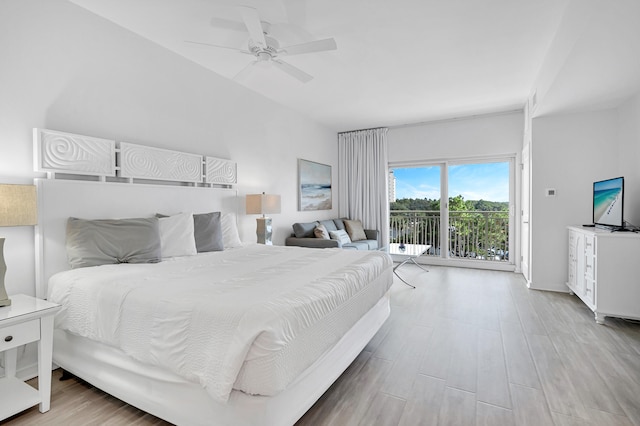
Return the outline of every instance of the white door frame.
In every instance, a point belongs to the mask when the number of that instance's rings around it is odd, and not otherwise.
[[[472,267],[480,269],[492,269],[514,271],[520,269],[520,263],[518,258],[520,251],[519,235],[516,231],[516,223],[518,219],[516,213],[520,204],[517,199],[517,186],[516,167],[518,154],[504,154],[488,156],[452,159],[396,162],[389,163],[388,168],[402,168],[439,166],[441,173],[441,200],[445,200],[441,204],[441,252],[439,257],[433,256],[424,256],[419,259],[430,264],[466,267]],[[449,219],[448,198],[448,165],[490,163],[492,162],[509,162],[509,259],[508,263],[488,262],[465,259],[449,258],[449,232],[448,227]]]

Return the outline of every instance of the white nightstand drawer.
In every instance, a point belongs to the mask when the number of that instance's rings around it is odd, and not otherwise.
[[[40,319],[34,319],[28,321],[0,328],[0,351],[6,350],[28,343],[39,340],[40,338]]]

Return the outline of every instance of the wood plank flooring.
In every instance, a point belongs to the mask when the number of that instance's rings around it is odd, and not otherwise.
[[[403,277],[417,286],[415,290],[396,280],[392,289],[392,313],[390,318],[348,369],[295,426],[341,425],[492,425],[589,425],[640,425],[640,323],[607,317],[605,325],[596,325],[591,312],[576,297],[565,294],[527,290],[521,276],[511,273],[431,266],[427,274],[415,266],[405,265],[402,270]],[[35,407],[2,423],[8,425],[163,425],[167,423],[132,407],[79,380],[60,382],[57,370],[54,375],[51,411],[41,415]]]

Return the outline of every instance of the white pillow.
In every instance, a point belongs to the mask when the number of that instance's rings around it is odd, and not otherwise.
[[[341,244],[346,244],[351,243],[351,240],[348,234],[345,230],[338,230],[336,231],[329,231],[329,234],[331,239],[340,241]]]
[[[192,213],[181,213],[172,216],[159,218],[159,226],[162,258],[166,258],[180,256],[189,256],[197,254],[194,233],[194,222]]]
[[[237,227],[237,222],[235,213],[226,213],[222,215],[221,220],[222,235],[223,245],[224,249],[242,246]]]

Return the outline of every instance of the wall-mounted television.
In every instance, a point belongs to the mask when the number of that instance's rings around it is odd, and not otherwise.
[[[623,210],[624,190],[624,177],[615,178],[599,181],[593,183],[593,222],[596,226],[608,228],[619,229],[624,228]]]

